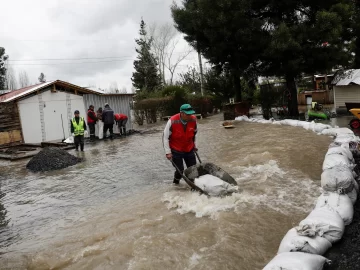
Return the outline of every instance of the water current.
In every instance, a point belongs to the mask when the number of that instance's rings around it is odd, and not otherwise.
[[[159,124],[146,134],[130,136],[126,138],[87,145],[84,153],[69,152],[84,157],[85,162],[63,170],[43,173],[30,173],[25,167],[27,160],[15,162],[0,161],[0,210],[3,214],[0,219],[6,226],[0,227],[0,269],[242,269],[247,270],[261,269],[276,254],[280,241],[287,231],[298,224],[311,210],[320,192],[321,166],[331,138],[297,127],[236,122],[234,129],[223,129],[221,115],[199,120],[199,130],[197,144],[202,160],[215,163],[233,176],[241,187],[241,192],[225,198],[209,198],[191,192],[183,181],[178,188],[172,185],[173,169],[164,156],[161,140],[164,123]]]

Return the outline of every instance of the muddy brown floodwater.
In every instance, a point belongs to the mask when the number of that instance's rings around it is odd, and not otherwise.
[[[173,169],[164,156],[161,139],[164,122],[155,127],[155,132],[144,135],[134,135],[125,139],[101,142],[95,145],[88,145],[84,154],[85,162],[59,171],[40,173],[31,173],[25,169],[26,162],[0,162],[1,203],[4,208],[0,220],[8,225],[0,227],[0,269],[184,269],[262,269],[276,253],[281,240],[288,230],[298,224],[311,210],[320,192],[320,180],[322,161],[332,139],[296,127],[237,122],[234,129],[224,129],[221,125],[221,114],[199,121],[198,146],[202,160],[212,162],[220,166],[237,180],[243,192],[224,198],[209,198],[190,192],[183,180],[179,187],[172,186]]]

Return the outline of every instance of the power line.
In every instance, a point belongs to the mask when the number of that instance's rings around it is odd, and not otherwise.
[[[63,63],[48,63],[30,64],[11,64],[11,66],[21,66],[32,65],[43,66],[60,65],[67,65],[78,64],[82,64],[103,63],[118,62],[129,61],[133,61],[133,59],[121,59],[123,60],[119,60],[101,61],[97,61],[85,62],[81,62]]]
[[[115,59],[122,58],[133,57],[131,56],[112,56],[110,57],[97,57],[79,58],[52,58],[34,59],[10,59],[8,60],[9,62],[14,61],[39,61],[54,60],[58,61],[69,60],[83,60],[100,59]]]

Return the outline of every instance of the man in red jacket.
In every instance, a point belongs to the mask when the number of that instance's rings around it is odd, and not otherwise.
[[[120,135],[125,135],[126,137],[126,124],[128,120],[128,116],[124,114],[122,114],[118,113],[120,114],[115,114],[114,117],[116,122],[118,126],[120,131]]]
[[[94,111],[94,106],[92,105],[90,105],[89,108],[87,115],[87,122],[89,127],[90,133],[90,140],[94,140],[95,138],[95,125],[98,119],[96,113]]]
[[[197,131],[197,126],[196,117],[194,116],[195,112],[190,104],[183,104],[180,108],[180,113],[175,115],[170,118],[164,130],[163,143],[167,159],[171,160],[172,159],[174,163],[179,169],[182,173],[184,169],[183,160],[188,168],[196,164],[196,159],[194,151],[198,150],[195,145],[195,139]],[[173,183],[178,185],[181,178],[181,174],[176,170],[175,171]]]

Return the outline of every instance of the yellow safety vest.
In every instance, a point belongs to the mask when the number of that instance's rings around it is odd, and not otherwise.
[[[79,123],[76,122],[75,117],[72,119],[72,123],[74,128],[74,134],[75,136],[84,135],[84,119],[85,118],[81,117],[80,116]]]

